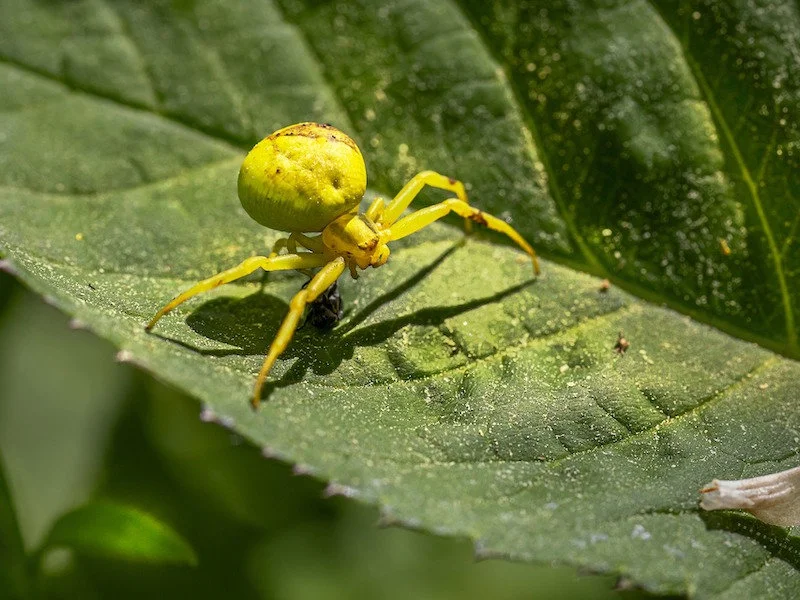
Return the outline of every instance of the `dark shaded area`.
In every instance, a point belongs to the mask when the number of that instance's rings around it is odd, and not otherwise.
[[[450,318],[484,305],[500,301],[504,298],[517,292],[531,284],[527,282],[509,288],[497,294],[480,299],[449,307],[439,307],[419,310],[411,314],[365,327],[353,333],[348,333],[348,327],[344,327],[342,332],[335,330],[329,334],[325,344],[321,345],[309,336],[297,340],[295,351],[287,355],[300,357],[279,381],[270,382],[265,386],[266,394],[273,388],[287,386],[301,381],[310,367],[316,375],[324,375],[333,372],[345,358],[351,358],[356,347],[377,345],[384,342],[406,326],[438,326]]]
[[[2,454],[0,452],[0,504],[3,508],[0,512],[0,563],[5,564],[6,568],[0,570],[0,590],[5,590],[12,597],[23,598],[31,594],[32,574],[26,561],[22,540],[16,515],[16,509],[5,474],[6,470]]]
[[[298,328],[291,343],[280,358],[299,358],[279,381],[269,380],[265,386],[264,398],[268,398],[272,390],[294,384],[302,380],[310,368],[317,375],[326,375],[336,370],[343,360],[351,358],[356,347],[373,346],[385,342],[406,326],[437,326],[455,316],[504,299],[535,283],[535,278],[492,295],[453,306],[441,307],[424,307],[410,314],[387,320],[353,331],[380,307],[388,304],[419,283],[442,263],[458,246],[451,246],[429,265],[371,302],[345,323],[329,331]],[[242,299],[216,298],[198,307],[187,319],[187,324],[200,335],[239,349],[202,349],[185,342],[154,333],[163,338],[204,355],[217,356],[266,354],[288,309],[288,303],[274,296],[258,292]]]
[[[186,322],[189,327],[201,336],[239,348],[239,350],[208,350],[196,349],[199,353],[213,356],[265,354],[289,308],[288,303],[282,299],[267,293],[257,292],[241,299],[226,297],[216,298],[206,302],[198,307],[187,317]]]
[[[800,540],[797,536],[791,535],[787,529],[765,523],[746,513],[731,511],[699,511],[699,515],[709,530],[724,530],[745,536],[753,540],[768,550],[773,557],[781,559],[790,564],[796,569],[800,570]]]
[[[7,273],[0,268],[0,318],[1,320],[5,312],[4,310],[10,301],[12,297],[18,290],[14,278],[8,273]]]
[[[242,299],[218,298],[207,302],[197,308],[185,321],[199,335],[238,347],[242,351],[228,350],[208,350],[200,349],[163,335],[158,336],[206,355],[221,356],[236,354],[265,354],[281,323],[288,310],[288,304],[281,299],[264,293],[262,285],[262,293],[257,293]],[[432,272],[457,248],[458,244],[449,248],[441,254],[430,264],[391,290],[377,298],[363,309],[338,331],[340,340],[343,333],[354,328],[381,306],[390,302],[416,285]],[[291,344],[284,355],[293,357]],[[296,333],[295,345],[301,336]]]
[[[139,507],[168,523],[189,540],[200,558],[199,567],[137,564],[81,556],[78,565],[101,592],[101,597],[128,598],[157,597],[258,598],[245,573],[247,551],[259,537],[259,532],[219,514],[207,497],[195,495],[178,485],[168,465],[148,438],[146,427],[149,380],[142,374],[129,391],[128,410],[116,427],[106,460],[105,479],[97,491],[100,496]],[[226,578],[220,578],[219,573],[226,573]]]

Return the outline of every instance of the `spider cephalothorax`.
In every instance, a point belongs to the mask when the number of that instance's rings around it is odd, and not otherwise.
[[[292,298],[289,310],[271,346],[255,384],[252,405],[259,406],[263,386],[274,363],[290,342],[307,305],[319,297],[348,269],[355,279],[358,269],[383,266],[390,256],[389,243],[418,231],[451,212],[505,234],[518,244],[531,257],[535,273],[539,272],[536,254],[530,245],[506,222],[469,205],[463,183],[431,171],[423,171],[412,178],[388,204],[381,198],[375,199],[364,214],[356,212],[366,189],[366,171],[362,155],[352,139],[332,126],[313,123],[300,123],[278,130],[257,144],[245,158],[239,173],[238,192],[242,205],[251,217],[265,226],[289,232],[290,236],[277,240],[269,256],[250,257],[239,265],[200,282],[176,297],[159,311],[146,327],[149,331],[162,316],[195,295],[244,276],[260,268],[266,270],[300,270],[313,276],[308,284]],[[453,192],[456,197],[400,217],[425,185]],[[305,234],[319,232],[315,237]]]

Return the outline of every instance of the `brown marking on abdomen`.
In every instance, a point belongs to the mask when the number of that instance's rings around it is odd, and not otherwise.
[[[346,134],[330,124],[324,124],[309,122],[295,124],[289,130],[277,132],[268,137],[270,138],[296,136],[300,136],[314,139],[322,137],[326,137],[331,141],[344,143],[357,151],[358,148],[354,141]]]

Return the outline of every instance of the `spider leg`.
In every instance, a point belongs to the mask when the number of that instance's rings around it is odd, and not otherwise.
[[[297,245],[291,235],[287,237],[278,238],[274,243],[268,258],[272,259],[279,255],[283,250],[287,250],[287,253],[293,254],[297,252]],[[261,276],[260,283],[261,287],[261,291],[263,291],[269,280],[269,271],[264,271]]]
[[[292,253],[296,253],[296,244],[293,239],[292,241],[291,236],[287,238],[280,238],[276,240],[268,257],[269,258],[273,258],[279,255],[281,251],[285,249]]]
[[[381,219],[385,208],[385,202],[382,198],[378,197],[373,200],[365,214],[366,216],[374,222],[376,222]]]
[[[311,237],[299,232],[294,232],[289,236],[296,239],[297,242],[305,248],[313,252],[322,254],[324,248],[321,236]]]
[[[459,181],[432,171],[422,171],[409,180],[396,196],[385,208],[380,218],[380,223],[385,229],[395,223],[403,212],[426,185],[455,193],[458,199],[468,205],[468,200],[463,183]]]
[[[339,257],[324,265],[320,271],[315,275],[305,288],[300,290],[291,300],[289,310],[272,342],[262,367],[257,377],[251,402],[254,409],[258,408],[261,400],[262,390],[268,375],[278,357],[286,348],[291,340],[306,306],[324,292],[341,276],[345,269],[346,263],[344,258]]]
[[[260,268],[266,271],[283,270],[303,270],[322,266],[327,262],[322,254],[310,253],[300,253],[273,257],[255,256],[247,259],[237,266],[219,273],[196,284],[177,296],[161,309],[151,320],[145,328],[148,332],[166,314],[182,303],[194,296],[245,276]]]
[[[322,253],[323,249],[321,238],[317,237],[313,238],[298,232],[293,232],[286,238],[279,238],[274,244],[271,252],[268,258],[272,258],[280,254],[281,250],[286,249],[292,254],[297,253],[297,245],[299,244],[308,250],[318,253]]]
[[[535,274],[540,274],[539,266],[535,251],[522,237],[515,229],[505,222],[458,199],[449,199],[440,203],[417,211],[397,221],[389,230],[389,240],[391,241],[403,238],[429,225],[452,211],[464,218],[486,226],[491,229],[505,234],[520,246],[531,258]]]
[[[279,238],[274,244],[271,252],[268,258],[273,258],[279,255],[282,249],[286,249],[291,254],[296,254],[298,243],[312,252],[322,254],[323,250],[323,245],[320,238],[312,238],[298,232],[293,232],[286,238]],[[298,269],[304,274],[309,277],[313,277],[313,272],[307,269]],[[266,270],[262,279],[262,284],[265,284],[267,280],[267,273]]]

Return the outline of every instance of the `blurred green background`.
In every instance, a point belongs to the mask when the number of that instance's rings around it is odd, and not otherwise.
[[[495,560],[476,562],[469,540],[444,538],[396,528],[380,528],[377,509],[340,497],[324,498],[324,483],[292,472],[291,466],[263,458],[254,447],[217,425],[202,422],[200,404],[116,360],[114,347],[74,325],[7,275],[0,272],[0,449],[27,552],[35,552],[58,516],[92,499],[109,499],[145,510],[175,528],[199,554],[198,567],[153,565],[77,555],[63,549],[46,553],[41,560],[40,579],[45,598],[137,598],[150,597],[323,599],[398,598],[644,598],[642,591],[614,592],[615,577],[579,574],[569,567],[532,566]]]

